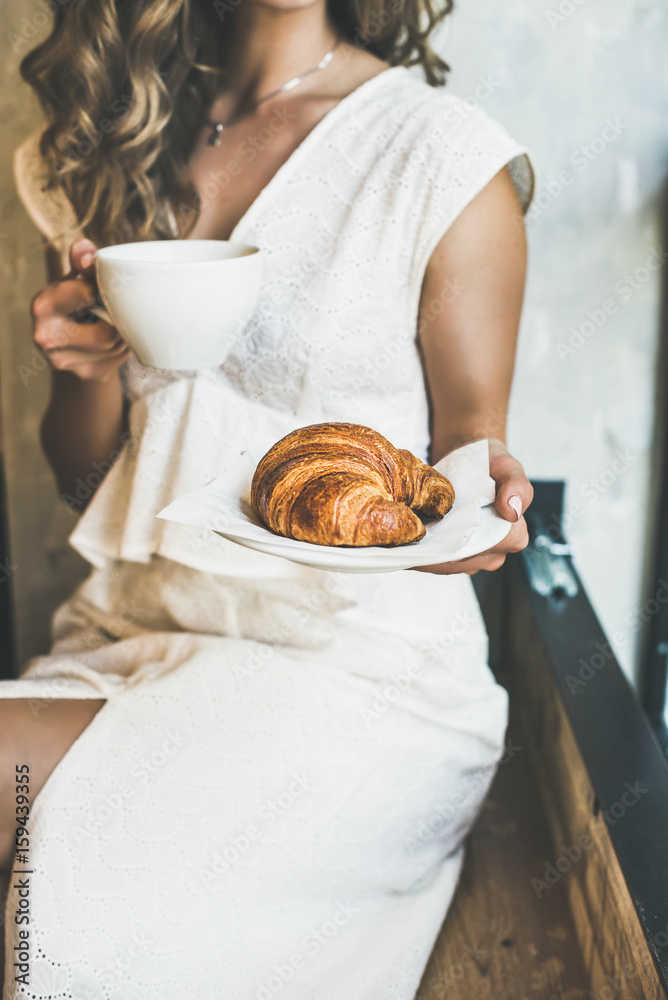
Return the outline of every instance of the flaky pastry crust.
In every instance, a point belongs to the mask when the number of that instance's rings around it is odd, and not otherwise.
[[[425,528],[419,516],[442,518],[454,504],[454,490],[449,480],[406,450],[398,450],[383,436],[370,428],[356,424],[332,422],[306,426],[289,434],[276,443],[261,460],[254,474],[251,490],[251,504],[256,514],[270,529],[283,536],[322,545],[345,546],[397,546],[417,541],[425,536]]]

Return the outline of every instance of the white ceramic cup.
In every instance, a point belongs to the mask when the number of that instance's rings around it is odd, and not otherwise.
[[[98,286],[108,317],[143,365],[156,368],[183,370],[218,366],[222,364],[252,315],[259,295],[262,270],[262,253],[258,248],[244,244],[213,240],[164,240],[122,244],[98,249],[95,259]]]

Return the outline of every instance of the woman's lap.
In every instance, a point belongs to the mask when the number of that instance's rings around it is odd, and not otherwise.
[[[222,983],[230,1000],[281,996],[287,1000],[377,997],[380,982],[386,996],[410,997],[451,896],[458,871],[462,840],[484,795],[502,751],[507,699],[485,667],[486,644],[465,589],[449,585],[448,620],[420,650],[363,616],[332,629],[327,596],[302,649],[290,644],[292,627],[276,643],[175,631],[154,633],[133,622],[134,635],[93,648],[76,642],[92,630],[67,631],[58,655],[44,658],[34,672],[36,691],[62,674],[98,684],[108,699],[51,774],[34,804],[32,838],[34,939],[40,950],[34,974],[54,992],[61,988],[84,1000],[103,1000],[105,980],[125,998],[219,997]],[[60,618],[76,625],[87,611],[80,602]],[[449,619],[470,622],[453,647]],[[174,569],[174,588],[184,581]]]
[[[32,830],[34,937],[40,948],[39,973],[55,991],[64,974],[77,996],[104,997],[92,984],[124,962],[131,971],[129,983],[141,984],[142,996],[180,997],[186,979],[206,998],[211,983],[225,982],[234,1000],[262,994],[261,985],[290,968],[290,957],[302,955],[305,962],[282,988],[283,997],[311,996],[328,956],[340,963],[338,996],[358,977],[355,1000],[363,997],[364,959],[381,946],[379,934],[407,920],[400,941],[381,943],[403,955],[402,962],[435,934],[453,886],[459,845],[486,789],[499,755],[499,737],[489,738],[489,718],[504,719],[505,704],[493,685],[469,706],[481,713],[479,737],[415,712],[414,692],[404,692],[404,701],[369,716],[362,707],[377,705],[378,684],[310,653],[272,647],[270,656],[259,654],[263,644],[201,636],[184,659],[181,636],[164,636],[164,649],[174,644],[178,654],[155,664],[155,674],[113,695],[52,774],[35,805]],[[335,927],[335,940],[316,958],[318,936]],[[399,965],[391,962],[387,976],[396,975]],[[205,969],[195,985],[193,968]]]

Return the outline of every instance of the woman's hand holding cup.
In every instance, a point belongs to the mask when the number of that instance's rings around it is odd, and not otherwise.
[[[47,358],[54,369],[70,371],[80,379],[101,382],[117,377],[119,367],[129,356],[130,350],[116,328],[87,311],[99,304],[94,259],[97,248],[89,239],[77,239],[70,248],[71,271],[65,277],[41,290],[31,301],[31,314],[33,318],[33,335],[36,345]]]

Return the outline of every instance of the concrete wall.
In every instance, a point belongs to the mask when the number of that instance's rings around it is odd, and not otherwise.
[[[46,282],[42,237],[29,220],[15,193],[11,162],[13,150],[39,122],[39,114],[28,87],[18,83],[18,64],[23,54],[48,30],[44,4],[25,0],[19,5],[8,0],[0,0],[0,75],[0,124],[2,140],[0,146],[0,313],[3,322],[0,337],[0,401],[2,408],[3,444],[9,514],[11,579],[15,617],[15,639],[19,662],[48,648],[51,611],[69,592],[86,571],[86,564],[67,546],[66,539],[73,526],[73,518],[57,500],[53,477],[42,455],[38,440],[39,421],[48,399],[49,374],[45,363],[32,346],[29,304],[32,297]]]
[[[459,9],[440,35],[439,46],[454,68],[449,87],[458,94],[482,97],[485,108],[533,151],[543,190],[528,220],[531,254],[530,274],[510,423],[510,443],[535,478],[566,478],[573,514],[567,533],[578,548],[577,561],[595,605],[627,672],[633,674],[638,636],[635,622],[644,597],[642,582],[649,503],[654,377],[658,324],[659,276],[653,265],[662,255],[656,200],[668,168],[668,21],[664,0],[459,0]],[[43,2],[0,0],[2,65],[0,170],[2,299],[2,405],[11,525],[18,645],[21,658],[46,648],[50,611],[80,577],[85,567],[65,545],[72,519],[55,501],[55,489],[37,442],[37,427],[48,389],[48,373],[35,367],[26,304],[45,280],[40,239],[17,200],[11,176],[11,152],[39,119],[26,87],[16,94],[19,57],[46,31]]]
[[[650,467],[663,248],[657,200],[668,171],[668,8],[662,0],[461,0],[457,12],[439,36],[439,48],[454,69],[448,86],[457,94],[482,98],[483,107],[533,152],[543,188],[527,221],[530,244],[530,272],[509,428],[509,443],[534,477],[567,479],[568,535],[578,550],[577,563],[597,611],[629,676],[637,669],[638,615],[647,596],[643,588],[651,484]]]

